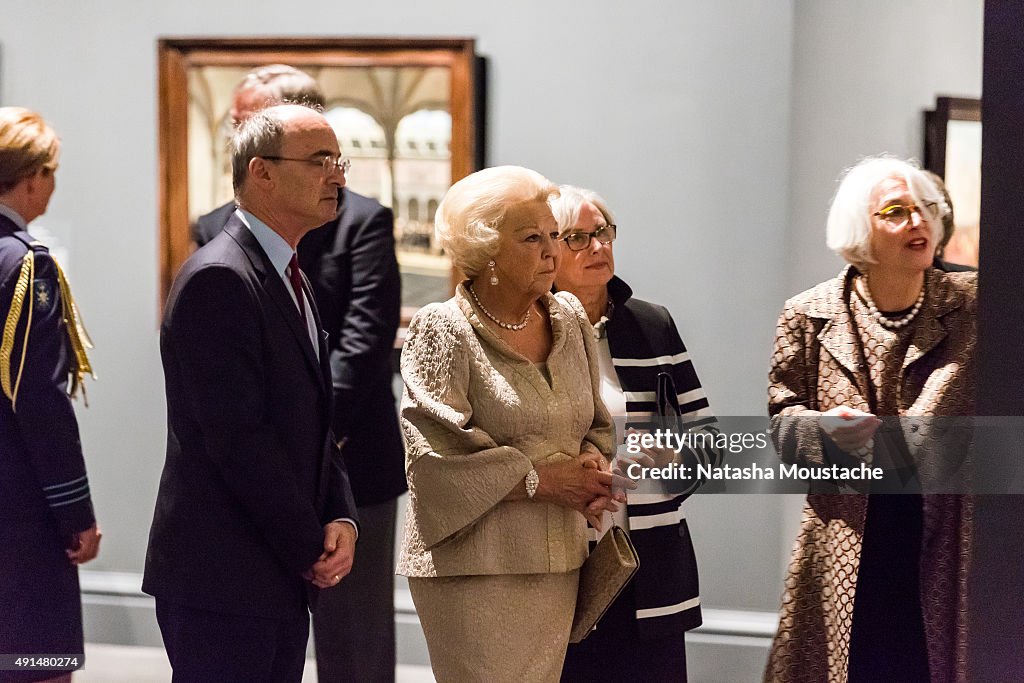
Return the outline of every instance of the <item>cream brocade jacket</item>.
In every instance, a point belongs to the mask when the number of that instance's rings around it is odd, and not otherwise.
[[[546,365],[551,384],[537,365],[514,351],[488,327],[462,284],[452,299],[422,308],[412,320],[402,353],[401,370],[405,385],[401,411],[407,447],[406,466],[410,498],[397,573],[412,577],[568,572],[578,568],[587,556],[586,523],[581,514],[569,508],[532,500],[502,501],[535,465],[575,458],[587,441],[610,458],[614,450],[614,428],[600,397],[596,347],[582,305],[571,294],[545,295],[554,340]]]

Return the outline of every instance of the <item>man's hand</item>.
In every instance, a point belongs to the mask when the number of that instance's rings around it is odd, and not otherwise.
[[[90,561],[97,556],[102,535],[96,523],[92,527],[84,531],[74,534],[71,546],[65,551],[70,561],[73,565],[80,565]]]
[[[320,589],[328,588],[338,584],[351,570],[354,559],[356,536],[355,528],[350,523],[334,521],[324,526],[324,551],[315,564],[308,570],[304,576]]]

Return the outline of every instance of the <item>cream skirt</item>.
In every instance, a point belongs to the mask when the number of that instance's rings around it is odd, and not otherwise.
[[[559,680],[572,622],[578,588],[578,570],[563,574],[519,574],[425,578],[409,578],[409,586],[426,639],[433,671],[438,683],[501,683],[555,683]]]

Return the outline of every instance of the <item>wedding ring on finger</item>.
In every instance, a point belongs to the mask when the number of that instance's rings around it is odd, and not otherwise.
[[[334,583],[339,583],[341,579],[340,575],[336,575],[333,577]]]

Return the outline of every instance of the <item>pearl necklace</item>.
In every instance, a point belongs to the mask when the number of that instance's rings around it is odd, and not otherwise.
[[[912,322],[919,312],[923,304],[925,294],[925,290],[923,282],[920,292],[916,301],[909,313],[902,317],[894,320],[887,317],[878,309],[872,298],[867,274],[860,274],[864,284],[863,292],[870,315],[880,324],[884,327],[891,330],[897,330],[902,328]]]
[[[503,328],[514,331],[520,331],[526,327],[531,317],[532,307],[527,310],[526,314],[519,323],[510,323],[500,320],[491,313],[482,303],[478,297],[472,286],[467,284],[467,288],[472,296],[475,302],[484,314],[493,322]]]

